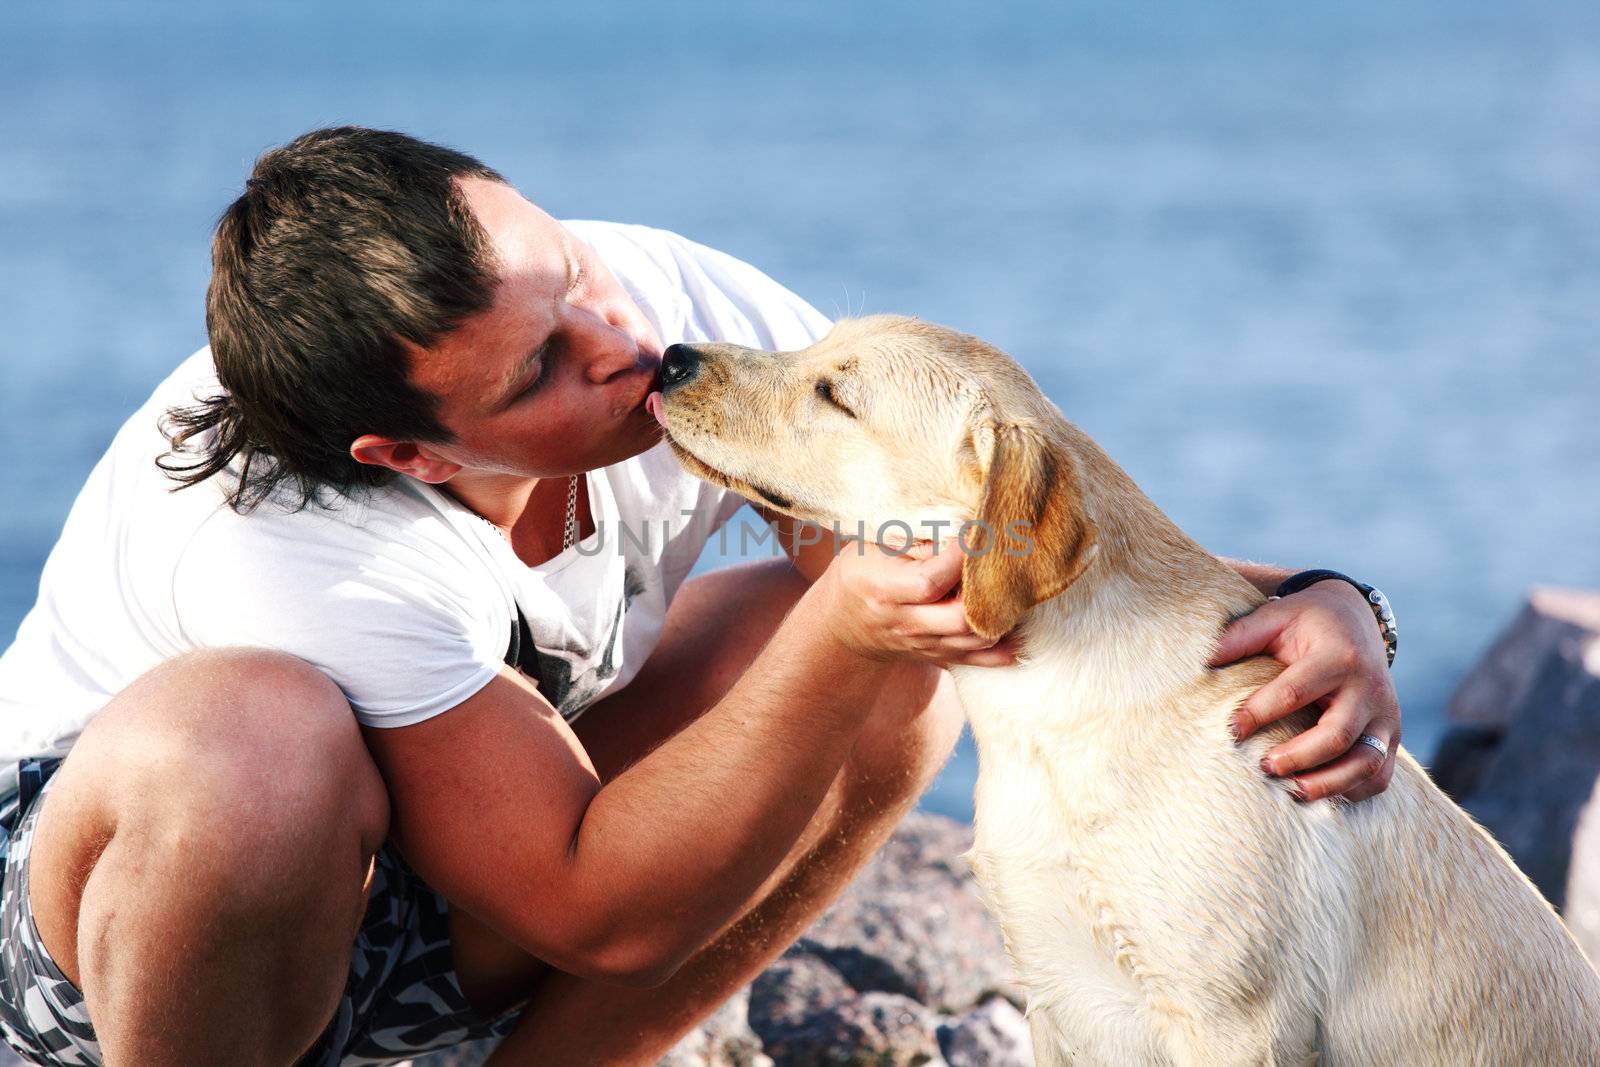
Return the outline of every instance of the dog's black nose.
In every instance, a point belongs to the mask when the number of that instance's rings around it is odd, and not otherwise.
[[[661,376],[663,392],[688,381],[696,375],[699,365],[699,353],[690,345],[679,343],[668,347],[663,354]]]

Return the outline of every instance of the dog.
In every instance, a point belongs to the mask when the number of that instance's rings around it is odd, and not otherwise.
[[[1309,708],[1238,743],[1229,732],[1231,712],[1282,668],[1267,657],[1210,669],[1222,627],[1262,603],[1262,594],[1180,531],[1088,436],[1069,423],[1016,362],[981,340],[911,318],[845,319],[810,349],[782,354],[708,343],[671,350],[659,414],[676,457],[692,472],[797,518],[848,531],[968,528],[960,591],[970,628],[991,639],[1016,630],[1021,653],[1015,666],[951,668],[979,749],[974,846],[969,858],[1023,985],[1037,1060],[1043,1065],[1321,1066],[1600,1065],[1600,979],[1548,904],[1490,836],[1438,790],[1403,750],[1386,793],[1362,802],[1300,801],[1257,768],[1262,753],[1315,722]]]

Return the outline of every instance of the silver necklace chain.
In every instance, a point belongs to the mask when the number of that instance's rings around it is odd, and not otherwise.
[[[574,475],[570,478],[567,496],[562,551],[564,552],[576,543],[578,532],[577,510],[578,476]]]

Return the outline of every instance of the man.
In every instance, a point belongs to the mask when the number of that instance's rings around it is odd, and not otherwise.
[[[121,430],[76,503],[0,675],[6,871],[0,902],[0,1029],[13,1046],[43,1064],[383,1064],[480,1034],[508,1034],[496,1064],[648,1063],[796,938],[883,840],[947,757],[962,721],[943,663],[1010,663],[1014,652],[970,633],[955,595],[961,554],[805,547],[780,520],[792,557],[684,580],[705,540],[742,502],[676,468],[647,409],[664,341],[716,339],[785,350],[810,344],[829,324],[801,301],[748,266],[659,230],[551,220],[478,161],[395,133],[318,130],[264,156],[217,228],[207,319],[211,347],[183,364]],[[1357,592],[1333,580],[1269,605],[1230,629],[1219,657],[1270,650],[1291,667],[1240,711],[1243,732],[1321,697],[1329,706],[1318,728],[1282,747],[1268,773],[1296,773],[1304,796],[1371,796],[1391,771],[1356,734],[1398,741],[1398,716],[1375,621]],[[1284,572],[1239,565],[1265,589]]]

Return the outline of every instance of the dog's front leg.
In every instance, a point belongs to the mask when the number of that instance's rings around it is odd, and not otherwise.
[[[1173,1067],[1314,1067],[1321,1059],[1312,1033],[1300,1037],[1287,1032],[1280,1022],[1273,1022],[1275,1014],[1267,1004],[1254,1010],[1220,1011],[1212,1008],[1203,1020],[1180,1010],[1165,1010],[1153,1005],[1153,1012],[1160,1021],[1161,1035]]]
[[[1059,1010],[1042,1008],[1028,1011],[1035,1067],[1173,1067],[1173,1061],[1146,1027],[1130,1027],[1125,1019],[1114,1013],[1097,1015],[1091,1023],[1083,1011],[1074,1011],[1069,1019]],[[1081,1001],[1074,1008],[1083,1008]]]

